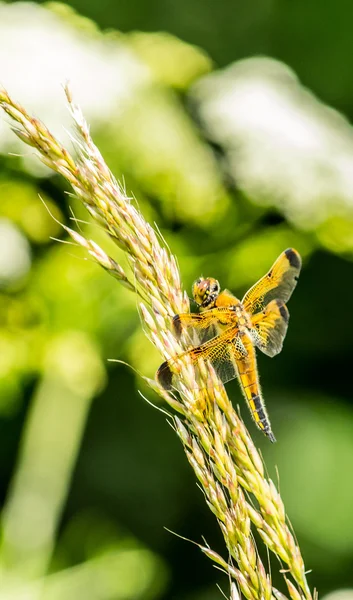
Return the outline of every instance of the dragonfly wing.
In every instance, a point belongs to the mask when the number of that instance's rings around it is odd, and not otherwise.
[[[222,307],[208,310],[203,313],[188,313],[175,315],[173,319],[173,328],[177,337],[180,338],[183,332],[185,332],[193,345],[201,345],[218,335],[220,331],[219,324],[223,322],[231,324],[234,319],[234,311],[228,308]]]
[[[285,303],[288,301],[297,283],[301,267],[301,259],[299,254],[294,248],[289,248],[282,253],[277,259],[268,273],[256,283],[250,289],[245,295],[242,301],[245,310],[251,314],[255,314],[263,310],[264,308],[271,300],[278,299]]]
[[[247,352],[237,331],[236,335],[227,339],[226,341],[221,341],[222,345],[220,348],[219,344],[209,351],[209,356],[204,358],[211,363],[219,378],[224,384],[238,376],[237,361],[246,358]]]
[[[236,361],[247,357],[247,352],[240,338],[238,328],[234,326],[228,329],[218,336],[201,345],[191,349],[164,363],[159,367],[156,377],[161,386],[169,391],[173,386],[173,377],[179,361],[185,358],[195,364],[201,359],[207,362],[211,363],[217,374],[223,383],[237,377],[237,370]]]
[[[263,352],[269,356],[273,357],[281,351],[287,330],[289,317],[289,313],[287,308],[283,302],[279,300],[272,300],[263,311],[253,316],[252,321],[253,327],[251,330],[251,334],[254,344]]]
[[[172,390],[173,386],[173,376],[172,365],[171,367],[173,361],[166,361],[161,364],[156,373],[156,378],[158,382],[161,387],[168,391]]]

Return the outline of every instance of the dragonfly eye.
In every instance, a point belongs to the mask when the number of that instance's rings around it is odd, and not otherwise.
[[[194,300],[198,306],[205,308],[211,305],[216,299],[220,291],[220,287],[218,281],[213,278],[205,278],[201,277],[194,282],[193,287],[193,296]]]

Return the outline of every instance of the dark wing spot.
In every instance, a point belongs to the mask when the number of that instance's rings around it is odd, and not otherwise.
[[[283,319],[286,323],[288,323],[289,317],[289,313],[287,308],[285,304],[282,302],[278,300],[277,301],[277,305],[279,309],[279,311]]]
[[[156,377],[158,382],[164,389],[168,391],[172,389],[172,377],[173,375],[171,370],[167,361],[166,361],[161,364],[156,374]]]
[[[291,266],[295,268],[300,269],[301,267],[301,259],[298,253],[294,249],[290,248],[288,248],[285,252],[287,258]]]
[[[196,356],[201,355],[203,354],[203,350],[202,346],[198,346],[192,349],[192,356]]]
[[[173,327],[177,338],[180,338],[182,331],[181,321],[179,315],[175,315],[173,318]]]

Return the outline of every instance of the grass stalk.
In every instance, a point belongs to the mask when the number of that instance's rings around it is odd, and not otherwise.
[[[162,390],[155,381],[148,380],[151,386],[179,415],[172,417],[173,425],[201,487],[207,504],[216,517],[225,540],[227,559],[223,558],[206,546],[200,546],[203,552],[220,568],[227,572],[231,581],[230,597],[236,597],[235,584],[244,597],[250,600],[281,600],[286,597],[273,587],[270,574],[260,558],[253,537],[253,531],[257,530],[265,545],[278,558],[291,600],[309,600],[313,598],[307,582],[304,564],[299,547],[289,527],[283,502],[275,485],[266,475],[263,462],[244,424],[233,407],[224,388],[208,365],[200,364],[195,368],[185,361],[181,364],[179,397]],[[41,161],[69,182],[75,195],[81,200],[91,215],[128,256],[132,272],[128,274],[93,241],[65,226],[66,230],[77,244],[82,245],[96,261],[122,284],[137,292],[145,301],[140,305],[147,335],[159,350],[163,359],[169,359],[183,349],[172,333],[172,316],[189,311],[188,295],[183,291],[175,257],[170,253],[160,236],[145,220],[136,206],[115,179],[91,138],[88,127],[79,108],[73,101],[69,88],[65,88],[66,96],[77,131],[76,150],[78,156],[73,157],[38,119],[32,117],[4,91],[0,91],[0,105],[15,123],[14,132],[22,141],[35,149]],[[202,380],[206,387],[201,392],[196,383]]]

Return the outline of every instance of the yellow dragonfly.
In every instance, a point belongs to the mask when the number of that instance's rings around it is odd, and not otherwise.
[[[289,313],[285,304],[289,299],[297,283],[301,267],[301,259],[299,254],[293,247],[282,252],[266,275],[251,287],[241,301],[226,289],[221,291],[219,282],[215,279],[201,277],[194,282],[192,290],[194,300],[201,312],[175,315],[173,319],[173,328],[179,338],[184,330],[197,335],[198,345],[163,363],[159,368],[156,375],[158,383],[166,390],[171,390],[178,375],[177,362],[184,357],[188,357],[195,365],[200,358],[212,365],[223,384],[237,376],[256,425],[272,442],[276,442],[261,392],[256,361],[255,346],[272,358],[281,351],[288,325]]]

